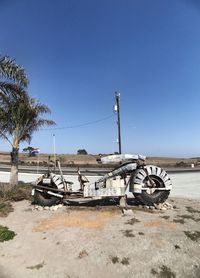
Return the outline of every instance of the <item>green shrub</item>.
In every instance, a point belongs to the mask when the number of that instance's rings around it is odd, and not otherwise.
[[[0,242],[7,241],[12,239],[16,236],[15,232],[10,230],[6,227],[0,225]]]

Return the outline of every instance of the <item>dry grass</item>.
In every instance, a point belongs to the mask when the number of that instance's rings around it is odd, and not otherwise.
[[[7,217],[10,212],[14,211],[14,210],[11,203],[9,202],[0,202],[0,217]]]
[[[10,189],[9,184],[0,184],[0,202],[13,201],[15,202],[25,200],[31,200],[31,193],[32,187],[28,184],[27,184],[20,182],[19,184],[11,188]]]
[[[20,183],[16,186],[12,188],[9,187],[9,184],[2,184],[1,182],[0,187],[0,217],[7,217],[9,213],[13,211],[13,208],[11,202],[15,202],[23,200],[32,200],[31,191],[31,186],[23,183]]]

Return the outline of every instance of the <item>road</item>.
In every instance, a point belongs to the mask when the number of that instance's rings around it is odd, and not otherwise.
[[[172,197],[183,197],[195,199],[200,199],[200,172],[192,171],[188,172],[174,172],[170,174],[170,178],[172,179],[173,187],[172,191],[170,195]],[[34,182],[40,175],[41,174],[25,173],[19,173],[19,180],[25,182]],[[74,189],[78,189],[79,188],[77,175],[65,175],[66,180],[72,181],[74,184]],[[8,182],[9,180],[9,172],[1,171],[0,172],[0,182]],[[99,177],[100,176],[88,175],[87,176],[87,177],[91,183],[95,182]]]
[[[110,169],[106,168],[90,167],[79,167],[80,171],[85,174],[93,175],[97,175],[97,173],[100,175],[102,175],[111,170],[111,167]],[[42,167],[44,166],[38,168],[37,166],[24,166],[20,165],[19,168],[19,172],[24,173],[37,173],[37,172],[41,173],[45,173],[48,169],[48,167]],[[74,167],[63,167],[62,169],[63,173],[68,175],[72,174],[76,174],[77,172],[78,167]],[[10,165],[7,165],[3,164],[5,165],[0,165],[0,171],[6,172],[10,172]]]
[[[104,167],[93,167],[83,166],[78,168],[80,169],[80,170],[83,174],[92,176],[93,175],[102,175],[112,170],[112,167],[108,168]],[[49,168],[44,166],[36,167],[38,166],[19,165],[19,172],[24,173],[37,173],[37,172],[41,173],[45,173],[48,169]],[[190,168],[189,167],[181,168],[182,167],[175,168],[169,167],[171,168],[165,168],[165,170],[169,173],[192,172],[200,172],[200,167]],[[73,175],[77,173],[77,166],[72,166],[68,167],[63,167],[62,170],[64,174],[69,175]],[[6,172],[10,172],[10,165],[2,164],[0,164],[0,171]]]

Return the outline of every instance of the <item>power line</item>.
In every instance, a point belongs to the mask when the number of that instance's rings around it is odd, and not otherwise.
[[[58,127],[52,128],[40,129],[40,131],[47,131],[56,130],[69,129],[81,127],[89,125],[92,125],[97,123],[102,122],[109,119],[114,117],[116,115],[112,114],[108,116],[97,120],[84,123],[80,124],[73,125],[69,126]]]

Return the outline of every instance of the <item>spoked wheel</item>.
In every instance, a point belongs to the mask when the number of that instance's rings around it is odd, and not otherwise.
[[[167,173],[162,169],[156,166],[146,166],[144,167],[146,168],[137,170],[134,176],[131,184],[131,188],[134,195],[137,200],[141,203],[145,205],[151,205],[165,202],[169,195],[172,186],[171,181]],[[138,186],[141,187],[141,193],[134,192],[134,186]]]

